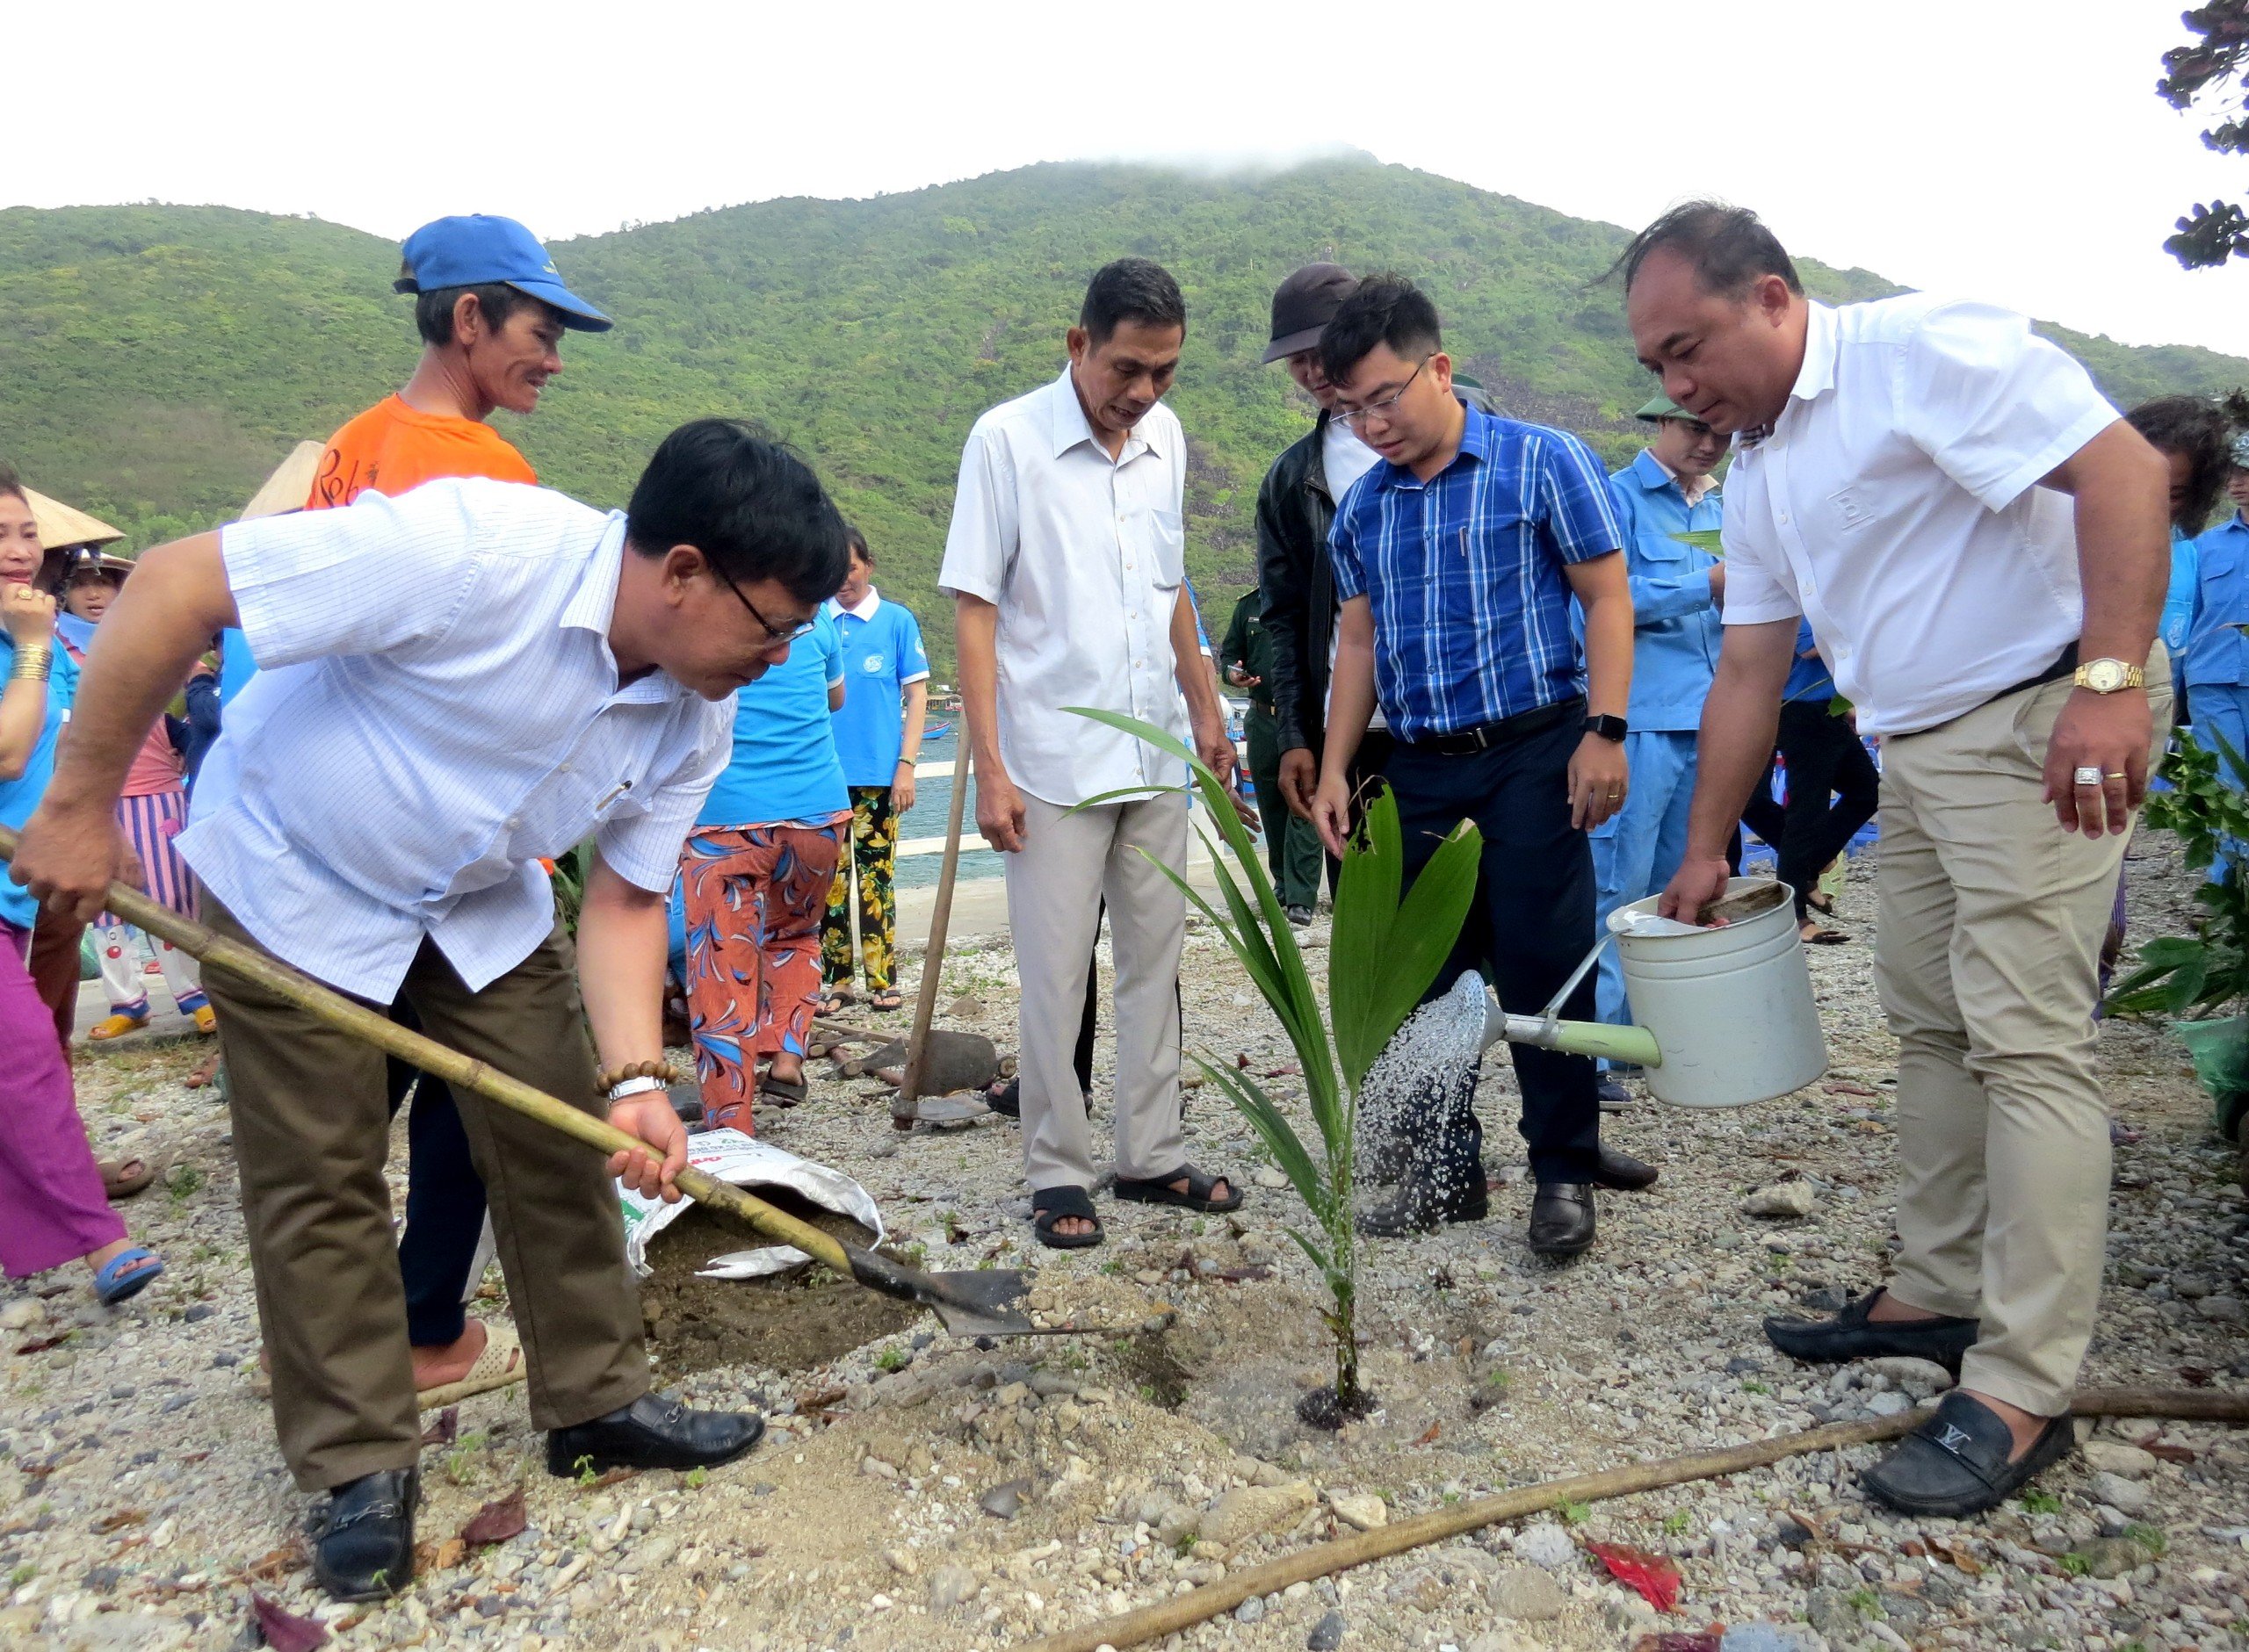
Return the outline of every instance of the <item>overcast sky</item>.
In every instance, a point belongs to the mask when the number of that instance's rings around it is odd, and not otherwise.
[[[2186,275],[2159,245],[2190,200],[2249,197],[2249,163],[2208,155],[2194,120],[2152,96],[2161,50],[2183,40],[2180,0],[1897,0],[1876,7],[1786,0],[1761,9],[1638,0],[1568,5],[1501,1],[1101,9],[965,0],[949,4],[640,4],[331,8],[221,1],[202,7],[85,1],[12,11],[7,27],[13,128],[0,139],[0,206],[161,200],[312,213],[394,237],[445,212],[504,212],[552,239],[779,195],[870,196],[1052,159],[1114,156],[1268,158],[1341,144],[1580,215],[1635,227],[1680,197],[1711,192],[1759,208],[1793,250],[2139,343],[2193,342],[2249,355],[2249,268]]]

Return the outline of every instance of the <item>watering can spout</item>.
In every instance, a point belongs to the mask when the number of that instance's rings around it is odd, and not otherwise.
[[[1505,1011],[1487,988],[1479,1053],[1501,1042],[1522,1043],[1652,1069],[1662,1064],[1662,1052],[1653,1035],[1645,1028],[1562,1020],[1551,1016],[1512,1014]]]

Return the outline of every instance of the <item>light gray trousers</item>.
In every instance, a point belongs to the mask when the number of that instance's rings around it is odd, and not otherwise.
[[[1068,1185],[1091,1189],[1096,1177],[1086,1103],[1072,1065],[1103,901],[1106,900],[1115,961],[1115,1165],[1120,1178],[1150,1178],[1176,1172],[1188,1162],[1181,1127],[1178,974],[1184,934],[1185,899],[1147,857],[1183,870],[1190,840],[1185,794],[1170,791],[1150,799],[1070,811],[1024,793],[1025,840],[1023,849],[1004,856],[1010,922],[1021,983],[1020,1038],[1021,1115],[1028,1180],[1033,1190]]]

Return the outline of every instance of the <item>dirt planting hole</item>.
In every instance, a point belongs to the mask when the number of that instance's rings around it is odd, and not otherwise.
[[[640,1282],[641,1310],[652,1347],[668,1380],[720,1366],[739,1365],[794,1372],[824,1364],[856,1348],[914,1324],[923,1314],[916,1306],[879,1295],[815,1266],[777,1278],[734,1280],[698,1277],[698,1271],[717,1255],[758,1246],[758,1237],[698,1207],[684,1213],[650,1242],[646,1257],[654,1272]],[[761,1195],[846,1241],[864,1244],[873,1237],[850,1219],[761,1188]]]
[[[1176,1410],[1187,1399],[1193,1374],[1177,1360],[1163,1333],[1144,1332],[1133,1337],[1123,1357],[1124,1372],[1146,1401],[1168,1410]]]

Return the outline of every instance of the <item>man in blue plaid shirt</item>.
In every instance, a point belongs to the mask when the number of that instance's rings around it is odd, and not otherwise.
[[[1464,971],[1483,966],[1508,1012],[1540,1011],[1594,942],[1596,891],[1587,833],[1621,808],[1627,782],[1623,747],[1634,628],[1622,540],[1603,467],[1581,441],[1564,432],[1486,415],[1457,399],[1434,306],[1409,280],[1380,276],[1365,281],[1331,321],[1321,343],[1324,370],[1341,392],[1335,409],[1383,458],[1340,502],[1330,537],[1341,614],[1327,744],[1313,816],[1331,853],[1339,854],[1350,824],[1349,763],[1378,699],[1397,744],[1386,772],[1399,804],[1410,880],[1459,819],[1472,819],[1484,838],[1478,894],[1457,946],[1428,995],[1442,996]],[[1595,1235],[1594,1187],[1645,1187],[1653,1170],[1600,1145],[1595,1065],[1586,1058],[1518,1045],[1513,1049],[1535,1192],[1528,1236],[1533,1251],[1564,1255],[1585,1250]],[[1360,1223],[1375,1234],[1424,1230],[1488,1214],[1472,1072],[1419,1104],[1399,1197]],[[1591,1020],[1595,989],[1589,976],[1566,1003],[1564,1014]],[[1582,651],[1571,623],[1573,595],[1585,613]]]

